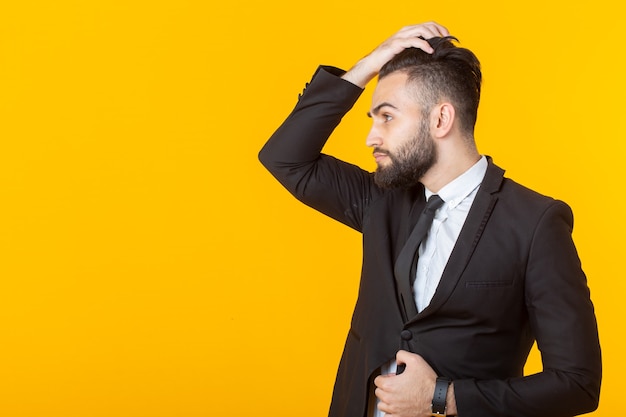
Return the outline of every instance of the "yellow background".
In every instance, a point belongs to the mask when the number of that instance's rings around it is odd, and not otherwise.
[[[575,237],[597,309],[606,371],[598,417],[621,412],[623,389],[624,255],[624,98],[626,93],[623,36],[625,11],[615,0],[502,2],[498,1],[392,2],[320,0],[316,2],[256,1],[3,0],[0,13],[0,417],[67,417],[324,416],[357,290],[360,265],[360,235],[295,202],[256,162],[257,151],[295,104],[296,97],[319,63],[346,68],[403,25],[433,19],[443,23],[482,60],[485,82],[477,135],[481,152],[489,154],[517,181],[570,203],[576,215]],[[370,151],[364,146],[371,87],[328,145],[328,152],[373,169]],[[536,353],[527,367],[539,369]]]

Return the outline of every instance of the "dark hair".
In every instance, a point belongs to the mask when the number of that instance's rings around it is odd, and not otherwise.
[[[443,99],[450,101],[455,108],[460,122],[460,128],[466,133],[473,134],[480,97],[482,76],[479,62],[477,58],[470,50],[455,46],[451,40],[458,41],[454,36],[432,38],[427,41],[435,51],[431,55],[417,48],[408,48],[398,54],[381,68],[379,80],[392,73],[399,71],[405,72],[408,76],[408,82],[420,87],[418,100],[423,107],[423,111],[427,113]]]

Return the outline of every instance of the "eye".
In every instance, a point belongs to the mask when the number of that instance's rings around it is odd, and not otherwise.
[[[390,114],[384,113],[386,114],[382,114],[382,116],[385,122],[389,122],[389,121],[393,120],[393,118]]]

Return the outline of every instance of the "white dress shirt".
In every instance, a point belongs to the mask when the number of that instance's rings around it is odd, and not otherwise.
[[[419,253],[415,283],[413,288],[415,301],[418,312],[423,311],[430,303],[438,285],[445,267],[471,207],[477,192],[486,172],[488,164],[486,159],[483,155],[480,160],[468,170],[445,186],[437,193],[445,203],[436,212],[433,222],[426,237],[418,249]],[[371,388],[368,416],[381,417],[386,415],[373,405],[378,404],[374,394],[375,386]],[[396,363],[394,360],[381,367],[381,374],[395,373]],[[425,188],[426,201],[434,193]]]

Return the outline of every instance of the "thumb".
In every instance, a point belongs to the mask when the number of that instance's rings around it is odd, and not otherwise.
[[[406,365],[410,360],[416,356],[416,355],[412,353],[405,350],[399,350],[396,355],[396,362],[400,365]]]

